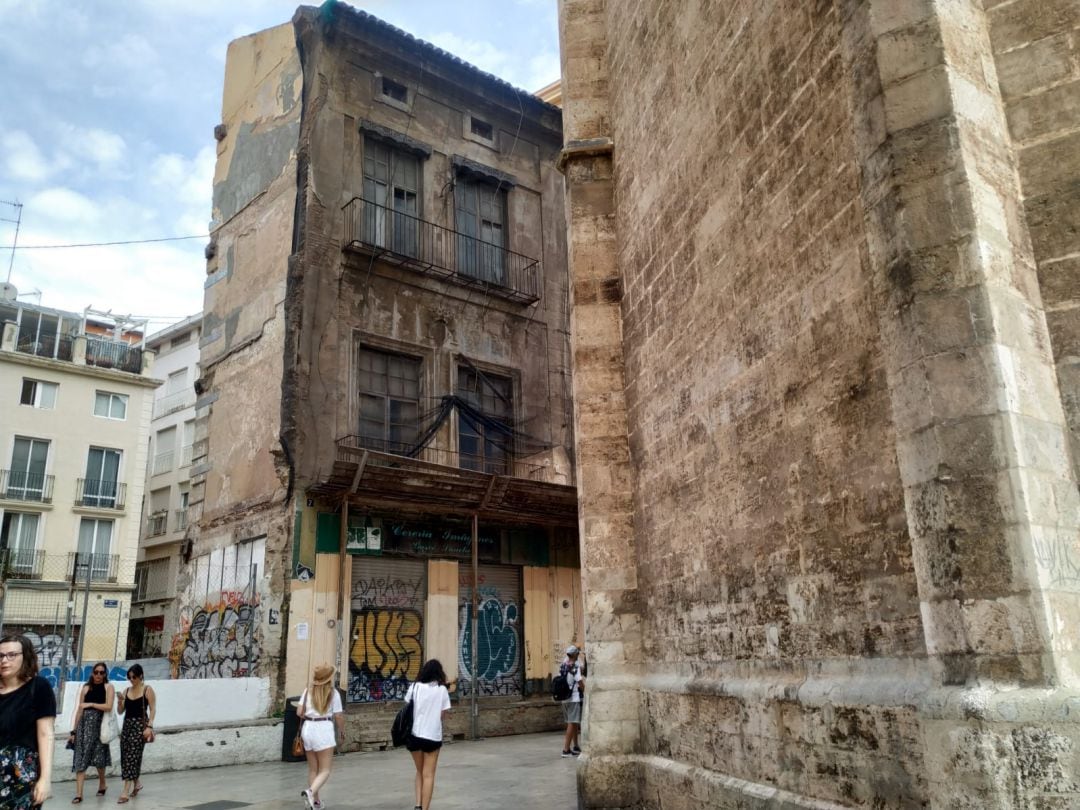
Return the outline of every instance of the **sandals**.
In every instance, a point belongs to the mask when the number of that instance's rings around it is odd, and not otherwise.
[[[108,788],[104,787],[97,790],[96,794],[99,798],[100,797],[104,796],[106,793],[107,789]]]
[[[74,804],[79,804],[83,802],[83,797],[77,795],[72,799],[71,803]]]
[[[130,797],[123,795],[122,795],[118,798],[117,802],[118,804],[122,804],[127,803],[130,801]]]
[[[144,787],[140,783],[136,783],[132,792],[133,797],[137,795]]]

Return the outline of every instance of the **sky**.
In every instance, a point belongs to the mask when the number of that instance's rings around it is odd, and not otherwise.
[[[219,122],[226,47],[232,39],[288,21],[299,3],[274,0],[0,0],[0,283],[9,277],[23,301],[79,312],[86,307],[151,318],[151,332],[201,309],[215,148],[212,129]],[[351,0],[353,4],[526,90],[533,91],[559,78],[556,0]],[[39,248],[43,246],[159,239],[199,235],[191,240],[76,248]],[[11,202],[22,204],[16,251],[12,252],[18,211]]]

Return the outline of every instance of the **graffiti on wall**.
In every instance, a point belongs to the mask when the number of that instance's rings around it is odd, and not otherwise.
[[[403,699],[409,685],[417,676],[423,661],[423,616],[417,606],[422,605],[425,596],[423,578],[391,575],[375,575],[354,579],[351,595],[352,620],[347,699],[351,702],[372,702]]]
[[[27,636],[37,654],[40,676],[46,679],[54,689],[58,687],[62,676],[66,682],[88,681],[95,661],[84,662],[81,667],[76,666],[79,632],[80,628],[76,626],[71,628],[70,635],[66,642],[63,635],[43,626],[5,626],[5,632]],[[109,676],[110,680],[125,680],[127,667],[113,662],[110,666]]]
[[[517,599],[498,592],[494,587],[481,585],[479,589],[477,632],[477,664],[475,668],[478,695],[510,695],[522,693],[523,677],[521,662],[521,614]],[[473,681],[471,595],[466,590],[459,605],[459,670],[458,689],[461,694],[471,694]]]
[[[173,678],[219,678],[242,677],[258,674],[260,655],[259,635],[260,609],[257,596],[251,597],[239,591],[222,591],[218,600],[208,601],[199,607],[181,610],[179,626],[180,630],[173,638],[169,656]]]

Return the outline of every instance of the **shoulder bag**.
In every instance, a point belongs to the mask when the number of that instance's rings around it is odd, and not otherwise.
[[[413,701],[410,696],[413,690],[410,687],[410,692],[406,697],[406,702],[396,715],[391,728],[391,735],[393,746],[398,747],[404,745],[412,731],[413,721]]]
[[[116,696],[114,690],[114,705],[112,709],[102,712],[102,718],[99,735],[100,742],[105,745],[109,745],[119,734],[119,727],[116,714],[116,709],[115,704]]]
[[[304,720],[301,718],[296,734],[292,743],[291,752],[292,756],[297,757],[302,757],[306,754],[302,739],[302,731]],[[306,691],[301,704],[301,712],[306,714]]]

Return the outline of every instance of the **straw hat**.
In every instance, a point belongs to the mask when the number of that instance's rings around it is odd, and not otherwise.
[[[316,667],[313,674],[312,681],[313,685],[318,686],[330,683],[333,678],[334,670],[332,666],[323,664]]]

